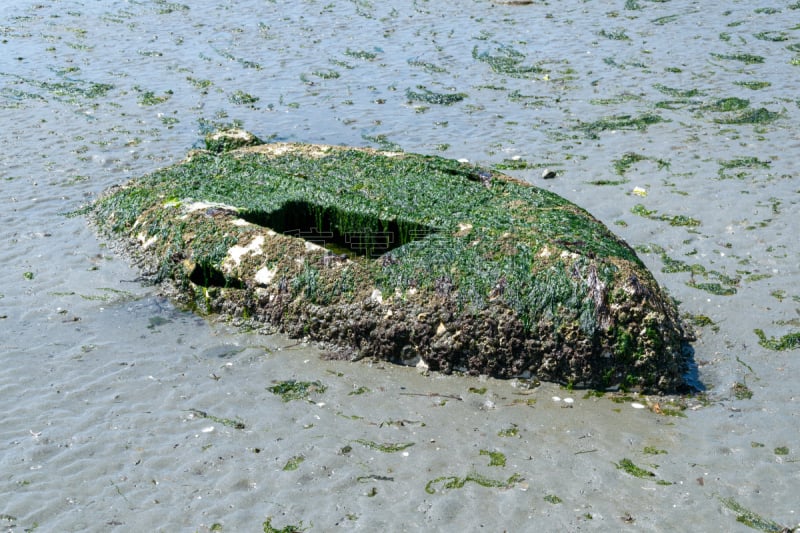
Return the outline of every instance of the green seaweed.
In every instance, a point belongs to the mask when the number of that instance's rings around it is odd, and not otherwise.
[[[372,135],[362,134],[362,139],[371,143],[372,143],[382,150],[394,152],[402,152],[403,150],[401,146],[393,142],[388,139],[387,135],[383,134]]]
[[[556,495],[550,494],[543,496],[544,500],[549,503],[554,504],[559,504],[563,502],[561,498]]]
[[[754,156],[744,157],[729,160],[719,160],[720,169],[743,168],[770,168],[771,164],[771,161],[763,161]]]
[[[668,222],[672,226],[678,226],[695,227],[701,224],[699,220],[683,215],[675,215],[671,216],[662,214],[663,215],[658,215],[656,210],[648,210],[643,204],[636,204],[631,210],[632,213],[649,219]]]
[[[705,93],[697,89],[679,89],[668,87],[662,84],[658,83],[652,86],[663,93],[676,98],[690,98],[704,95]]]
[[[621,40],[625,41],[630,40],[630,37],[626,34],[624,29],[620,29],[612,31],[607,31],[603,28],[599,33],[599,35],[612,40]]]
[[[372,61],[376,59],[378,55],[378,53],[361,50],[354,50],[347,48],[345,52],[346,55],[352,57],[359,59],[368,61]]]
[[[785,446],[779,446],[781,447],[776,447],[774,450],[774,454],[780,456],[785,456],[789,454],[790,452],[789,448]]]
[[[98,83],[72,78],[56,82],[41,81],[16,75],[6,75],[17,79],[19,83],[23,83],[44,91],[59,100],[63,100],[72,104],[91,99],[101,98],[116,87],[110,84]],[[19,89],[8,87],[4,87],[0,93],[4,96],[16,100],[35,100],[46,101],[44,96]]]
[[[495,480],[476,473],[471,473],[462,478],[455,476],[444,476],[431,480],[426,484],[425,491],[429,494],[433,494],[437,492],[435,485],[444,481],[439,490],[463,488],[467,482],[472,482],[487,488],[500,488],[507,489],[524,480],[519,474],[515,473],[506,480]]]
[[[781,113],[770,111],[763,107],[756,109],[746,110],[740,113],[721,118],[715,118],[714,121],[721,124],[731,124],[735,125],[746,124],[768,124],[778,119],[781,115]]]
[[[157,13],[160,14],[170,14],[176,12],[183,12],[191,10],[188,5],[174,2],[170,2],[167,0],[154,0],[153,3],[154,5],[158,6]]]
[[[191,413],[198,417],[208,419],[226,426],[231,427],[235,429],[245,429],[246,427],[245,423],[240,420],[223,418],[218,417],[210,414],[204,411],[199,410],[195,409],[190,409]]]
[[[300,464],[305,461],[305,457],[301,455],[291,457],[286,463],[282,469],[284,471],[293,471],[298,469]]]
[[[478,46],[473,47],[472,57],[481,62],[488,64],[491,69],[496,73],[509,76],[516,78],[523,78],[528,79],[537,77],[548,73],[548,71],[539,65],[523,65],[526,55],[507,45],[502,45],[496,50],[494,55],[487,52],[478,53]]]
[[[363,439],[357,439],[354,441],[371,449],[385,453],[394,453],[408,448],[414,445],[414,442],[406,443],[376,443],[376,442]]]
[[[665,454],[669,453],[666,450],[660,449],[651,446],[647,446],[643,448],[643,453],[651,455],[656,455]]]
[[[339,78],[341,75],[340,73],[332,69],[320,69],[312,72],[313,75],[326,80]]]
[[[431,104],[442,105],[452,105],[465,99],[468,95],[465,93],[436,93],[427,89],[423,86],[417,85],[416,90],[406,89],[406,96],[409,101],[419,101]]]
[[[783,301],[786,297],[786,293],[783,289],[777,289],[770,292],[770,295],[774,297],[780,301]]]
[[[778,533],[791,532],[792,530],[764,517],[744,507],[731,497],[729,498],[723,498],[719,497],[720,502],[726,507],[737,514],[736,521],[745,525],[751,528],[763,531],[767,533]]]
[[[710,104],[703,106],[703,109],[715,112],[729,112],[742,110],[748,108],[750,104],[750,100],[736,97],[728,97],[719,99]]]
[[[624,457],[619,463],[615,463],[616,467],[635,477],[646,479],[652,478],[656,476],[656,474],[650,471],[641,468],[637,466],[630,460]]]
[[[407,61],[409,65],[422,68],[426,71],[432,73],[442,73],[447,72],[447,70],[432,63],[427,62],[419,60],[414,60],[410,59]]]
[[[634,130],[645,131],[648,126],[666,121],[659,115],[650,113],[646,113],[638,116],[624,115],[616,115],[608,117],[589,123],[580,123],[579,128],[585,132],[588,137],[593,138],[597,138],[599,133],[608,130]]]
[[[687,285],[693,288],[705,291],[715,295],[724,296],[730,296],[736,294],[737,290],[735,287],[727,286],[717,283],[711,283],[697,282],[693,280],[687,283]]]
[[[753,34],[754,37],[760,40],[768,41],[773,42],[780,42],[785,41],[789,39],[789,35],[785,32],[781,31],[764,31]]]
[[[279,395],[284,402],[288,402],[294,400],[304,399],[313,393],[324,393],[327,387],[319,381],[310,382],[306,381],[287,380],[278,383],[271,387],[266,388],[274,394]]]
[[[616,173],[622,176],[630,169],[630,167],[639,162],[649,160],[654,161],[658,166],[658,170],[667,169],[670,167],[670,163],[665,160],[631,152],[626,152],[621,158],[613,160],[614,168]]]
[[[244,68],[257,70],[261,70],[263,68],[259,63],[247,60],[242,58],[238,58],[229,52],[215,48],[214,49],[218,54],[227,59],[238,63]]]
[[[512,424],[512,426],[508,428],[500,430],[497,435],[500,437],[513,437],[518,436],[519,430],[516,424]]]
[[[497,170],[522,170],[527,169],[532,167],[533,165],[527,161],[523,159],[504,159],[502,162],[493,164],[493,168]]]
[[[307,530],[303,526],[302,520],[298,525],[289,524],[279,529],[273,526],[271,522],[272,518],[268,517],[262,524],[263,529],[263,533],[302,533]]]
[[[732,390],[735,398],[738,400],[750,399],[753,395],[752,391],[745,383],[739,382],[733,383]]]
[[[652,20],[651,23],[658,25],[664,25],[673,22],[681,16],[676,14],[674,15],[669,15],[660,17]]]
[[[742,62],[746,64],[759,64],[764,62],[765,58],[762,56],[750,54],[723,54],[711,53],[711,56],[717,59],[728,60],[733,60]]]
[[[689,315],[689,320],[693,325],[698,327],[715,326],[716,324],[710,317],[703,315]]]
[[[502,467],[506,466],[506,457],[503,453],[499,452],[494,452],[487,450],[480,450],[478,455],[485,456],[489,456],[490,461],[488,466],[497,466]]]
[[[795,332],[784,335],[782,337],[778,338],[773,337],[767,338],[762,328],[753,330],[759,339],[759,345],[770,350],[777,351],[782,351],[800,348],[800,332]]]
[[[158,96],[152,91],[146,91],[137,86],[134,89],[139,92],[138,103],[144,106],[151,106],[160,104],[166,102],[171,98],[173,91],[169,90],[162,96]]]
[[[240,105],[246,105],[251,106],[259,101],[259,97],[254,96],[247,93],[241,90],[237,90],[230,94],[228,100],[233,104]]]

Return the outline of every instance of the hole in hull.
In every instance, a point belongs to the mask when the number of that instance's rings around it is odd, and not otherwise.
[[[240,212],[240,216],[249,222],[270,228],[285,235],[301,238],[324,247],[337,254],[345,254],[350,257],[362,257],[375,258],[393,249],[413,241],[421,239],[437,230],[424,225],[399,219],[383,220],[373,215],[361,213],[353,213],[333,207],[324,207],[303,201],[288,201],[276,210],[267,212],[256,210]]]
[[[240,289],[244,287],[241,280],[235,278],[227,277],[218,269],[208,265],[197,264],[192,271],[189,278],[191,282],[198,286],[207,287],[235,288]]]

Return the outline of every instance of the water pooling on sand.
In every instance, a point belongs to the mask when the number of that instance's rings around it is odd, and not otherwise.
[[[800,273],[796,237],[798,133],[799,5],[787,2],[716,7],[682,1],[568,2],[515,6],[476,1],[455,3],[338,1],[326,2],[20,2],[0,8],[0,111],[3,153],[0,168],[3,282],[0,286],[0,402],[5,418],[0,433],[0,522],[6,529],[247,531],[301,524],[310,531],[460,529],[610,530],[631,524],[639,530],[769,531],[800,524],[796,367]],[[659,398],[631,398],[620,403],[549,385],[527,390],[522,383],[453,376],[420,376],[414,369],[320,361],[317,349],[286,338],[249,335],[177,310],[87,228],[84,218],[64,216],[110,186],[180,160],[209,127],[238,123],[265,139],[384,147],[468,159],[544,186],[588,209],[633,246],[699,329],[695,354],[708,401],[691,400],[685,412]],[[309,382],[307,400],[286,401],[269,388]],[[543,168],[556,171],[556,179],[541,181]]]

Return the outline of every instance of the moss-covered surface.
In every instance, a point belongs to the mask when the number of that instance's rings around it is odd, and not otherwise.
[[[235,132],[226,137],[209,136],[208,150],[193,151],[185,161],[108,191],[88,209],[100,231],[119,240],[149,276],[171,288],[178,299],[203,314],[219,314],[333,345],[339,357],[367,357],[414,364],[422,361],[433,370],[509,377],[523,375],[596,388],[621,386],[666,391],[681,389],[686,368],[685,333],[674,302],[666,296],[631,248],[584,210],[556,195],[493,171],[438,157],[341,147],[278,143],[228,150],[241,139],[258,140]]]

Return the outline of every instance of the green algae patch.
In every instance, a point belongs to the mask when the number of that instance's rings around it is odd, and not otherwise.
[[[431,480],[426,484],[425,491],[429,494],[433,494],[437,492],[436,485],[441,484],[439,490],[463,488],[468,482],[475,483],[484,487],[491,488],[498,488],[507,489],[524,480],[520,475],[515,473],[506,480],[495,480],[476,473],[471,473],[462,478],[455,476],[444,476]]]
[[[297,455],[299,456],[294,456],[288,459],[286,463],[282,469],[284,471],[293,471],[298,469],[301,463],[305,461],[305,457],[301,455]]]
[[[793,531],[793,529],[788,528],[762,516],[753,511],[746,508],[732,498],[719,498],[721,503],[727,508],[737,514],[736,521],[745,525],[751,528],[769,533],[780,533]]]
[[[549,71],[540,65],[524,65],[526,55],[512,47],[508,45],[501,45],[493,51],[487,51],[479,52],[477,46],[473,47],[472,55],[473,59],[487,64],[495,73],[512,77],[512,78],[531,79],[547,74]]]
[[[781,113],[771,111],[762,107],[755,109],[748,109],[739,113],[729,115],[725,117],[715,119],[715,123],[736,125],[749,124],[768,124],[780,118]]]
[[[764,62],[765,58],[762,56],[750,54],[723,54],[711,53],[711,56],[717,59],[738,61],[747,64],[759,64]]]
[[[288,402],[293,400],[306,399],[311,393],[324,393],[326,389],[325,385],[318,381],[311,382],[291,380],[286,380],[266,389],[274,394],[279,395],[284,402]]]
[[[226,426],[231,427],[235,429],[245,429],[246,427],[245,423],[240,420],[236,419],[221,418],[210,414],[204,411],[199,410],[195,409],[191,409],[190,412],[196,417],[208,419]]]
[[[592,122],[588,123],[581,123],[579,128],[583,130],[589,138],[598,138],[601,132],[609,130],[634,130],[645,131],[648,126],[666,121],[659,115],[650,113],[646,113],[638,116],[624,115],[615,115]]]
[[[504,467],[506,464],[506,457],[503,453],[499,452],[495,452],[487,450],[480,450],[479,455],[484,456],[489,456],[490,461],[488,466],[495,466]]]
[[[630,460],[624,457],[619,463],[615,463],[616,467],[635,477],[646,479],[652,478],[656,476],[656,474],[652,472],[637,466]]]
[[[206,150],[193,150],[184,161],[109,190],[86,210],[99,230],[117,241],[150,280],[162,284],[177,301],[203,315],[212,315],[324,343],[331,358],[369,358],[416,365],[447,373],[455,371],[506,378],[524,376],[595,388],[620,386],[662,391],[681,389],[688,366],[685,331],[674,301],[664,293],[631,247],[583,209],[554,194],[489,169],[439,157],[369,149],[284,143],[262,144],[252,135],[228,130],[224,135],[209,134]],[[286,397],[300,382],[287,382],[272,392]]]
[[[668,222],[672,226],[680,226],[695,227],[701,224],[699,220],[683,215],[675,215],[671,216],[662,214],[663,215],[658,215],[656,210],[648,210],[643,204],[636,204],[631,210],[632,213],[650,219]]]
[[[498,437],[515,437],[519,435],[519,430],[516,425],[512,425],[511,427],[503,429],[498,432]]]
[[[775,351],[783,351],[798,348],[800,348],[800,332],[795,332],[784,335],[780,338],[770,337],[768,338],[762,329],[755,329],[754,332],[759,338],[759,344],[763,347]]]
[[[406,96],[410,102],[421,101],[429,104],[448,105],[452,105],[465,99],[468,95],[465,93],[436,93],[420,85],[415,90],[409,89],[406,90]]]
[[[269,517],[264,521],[262,525],[264,533],[302,533],[307,530],[303,525],[302,520],[298,525],[289,524],[279,529],[272,525],[272,517]]]
[[[395,453],[408,448],[414,445],[414,443],[377,443],[373,441],[369,441],[364,439],[357,439],[356,442],[371,449],[385,453]]]
[[[670,163],[665,160],[632,152],[626,152],[623,156],[618,159],[613,160],[615,172],[621,176],[624,176],[631,167],[640,162],[650,160],[657,164],[659,170],[670,168]]]

